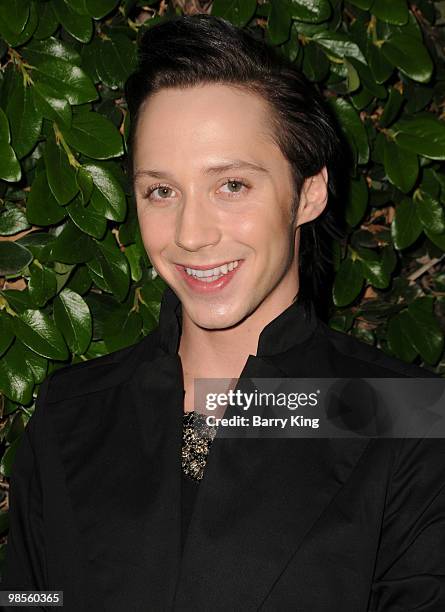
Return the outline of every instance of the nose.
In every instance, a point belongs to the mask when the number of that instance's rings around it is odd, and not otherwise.
[[[175,243],[181,248],[188,251],[195,251],[207,246],[211,246],[219,242],[221,234],[216,215],[211,210],[211,203],[207,203],[202,199],[195,197],[189,197],[184,203],[177,216]]]

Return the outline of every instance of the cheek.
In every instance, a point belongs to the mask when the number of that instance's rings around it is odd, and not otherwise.
[[[280,257],[280,253],[288,249],[291,222],[287,213],[277,208],[267,207],[258,210],[246,217],[234,219],[228,228],[232,236],[239,240],[254,247],[260,253],[264,253],[266,257],[270,254],[275,257]]]

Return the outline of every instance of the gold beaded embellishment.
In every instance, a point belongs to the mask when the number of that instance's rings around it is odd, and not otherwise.
[[[183,418],[182,464],[183,472],[188,476],[197,481],[202,479],[211,444],[216,434],[217,427],[206,425],[206,416],[194,411],[184,413]]]

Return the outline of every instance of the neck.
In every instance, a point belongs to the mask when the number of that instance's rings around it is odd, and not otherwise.
[[[182,308],[182,332],[178,351],[182,361],[185,376],[196,378],[238,378],[249,356],[257,354],[259,337],[264,327],[278,316],[291,305],[298,291],[298,285],[289,286],[287,291],[276,292],[271,294],[251,313],[235,326],[224,329],[207,329],[198,327]]]

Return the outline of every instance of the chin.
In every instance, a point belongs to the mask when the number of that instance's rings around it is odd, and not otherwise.
[[[212,311],[208,309],[204,312],[194,312],[191,308],[190,313],[192,319],[196,325],[204,329],[212,330],[223,329],[227,329],[235,326],[242,321],[246,313],[235,311],[232,309],[223,311],[225,312]]]

